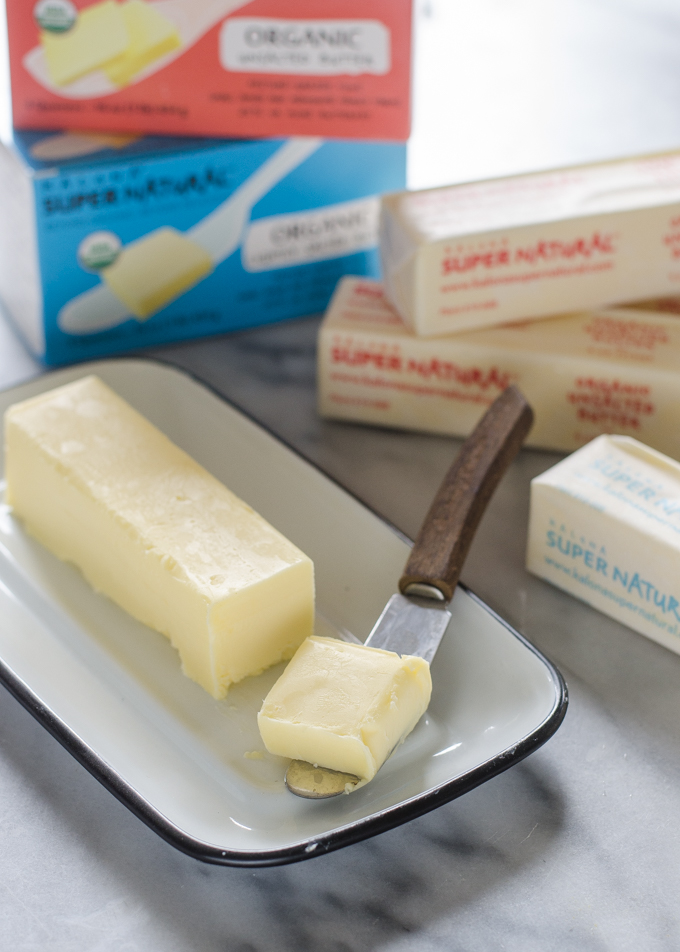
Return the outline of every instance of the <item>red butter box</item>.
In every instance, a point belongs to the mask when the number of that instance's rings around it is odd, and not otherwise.
[[[302,136],[404,140],[409,135],[412,0],[123,0],[7,0],[7,9],[14,124],[19,128],[102,130],[229,137]]]

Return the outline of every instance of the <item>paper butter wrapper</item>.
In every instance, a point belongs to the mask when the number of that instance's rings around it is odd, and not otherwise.
[[[319,409],[322,416],[384,426],[466,437],[498,394],[512,382],[520,388],[534,409],[535,421],[526,445],[569,452],[605,432],[632,436],[661,451],[680,458],[680,320],[673,316],[627,310],[589,312],[538,321],[530,321],[438,338],[420,338],[411,332],[387,301],[381,283],[367,279],[347,277],[339,284],[320,329],[318,344]]]

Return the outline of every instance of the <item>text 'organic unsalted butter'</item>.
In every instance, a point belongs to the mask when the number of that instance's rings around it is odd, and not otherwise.
[[[633,439],[619,436],[601,436],[532,481],[527,569],[673,651],[680,653],[680,464]]]
[[[180,654],[183,670],[216,698],[223,697],[230,685],[291,655],[313,629],[314,580],[311,560],[101,381],[92,375],[10,407],[5,416],[7,500],[28,531],[61,559],[75,563],[96,590],[101,591],[139,620],[168,636]]]
[[[413,729],[428,707],[432,688],[429,666],[424,659],[328,638],[310,637],[302,644],[281,676],[269,693],[258,716],[258,724],[263,741],[271,753],[354,775],[365,781],[371,780],[390,753]]]

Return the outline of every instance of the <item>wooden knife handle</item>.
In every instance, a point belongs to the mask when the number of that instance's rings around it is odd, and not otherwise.
[[[464,443],[444,479],[421,528],[399,584],[400,591],[406,595],[409,586],[416,583],[437,589],[447,602],[452,598],[464,562],[479,522],[498,483],[517,453],[533,422],[533,411],[519,390],[511,385],[494,402]]]

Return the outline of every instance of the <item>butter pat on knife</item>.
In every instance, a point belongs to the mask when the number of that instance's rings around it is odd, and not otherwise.
[[[390,753],[412,730],[428,707],[432,688],[429,664],[422,658],[344,642],[330,638],[311,637],[304,642],[268,695],[258,716],[258,724],[263,741],[271,753],[327,767],[353,775],[365,781],[371,780]]]
[[[96,377],[90,376],[10,407],[5,416],[7,499],[29,532],[60,558],[76,564],[90,584],[144,623],[168,636],[179,652],[184,672],[216,698],[224,697],[229,685],[291,656],[313,629],[314,567],[309,558]]]

